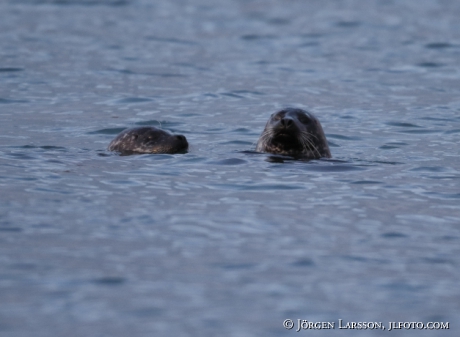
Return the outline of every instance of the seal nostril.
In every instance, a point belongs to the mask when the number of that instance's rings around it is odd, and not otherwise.
[[[281,123],[284,127],[288,127],[292,125],[293,123],[294,122],[290,119],[284,118],[282,119],[281,119],[280,123],[281,121]]]

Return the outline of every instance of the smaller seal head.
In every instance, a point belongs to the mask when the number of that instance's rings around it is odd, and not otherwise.
[[[291,156],[303,159],[318,159],[322,157],[330,158],[331,155],[327,141],[321,125],[318,119],[311,113],[301,109],[291,108],[286,108],[271,115],[259,139],[256,147],[256,151]]]
[[[108,147],[108,151],[116,151],[126,155],[131,154],[151,153],[154,154],[172,154],[180,152],[185,152],[188,148],[188,143],[184,135],[173,135],[163,130],[153,127],[138,127],[122,131],[116,138],[112,140]]]

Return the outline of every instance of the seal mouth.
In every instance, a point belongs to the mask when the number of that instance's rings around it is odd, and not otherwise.
[[[281,131],[280,131],[275,134],[274,137],[276,139],[292,140],[298,138],[295,135],[285,130]]]
[[[303,147],[296,132],[293,132],[293,130],[287,130],[283,129],[285,130],[280,130],[273,136],[272,141],[274,145],[278,148],[278,151],[285,153],[292,151],[301,151]]]

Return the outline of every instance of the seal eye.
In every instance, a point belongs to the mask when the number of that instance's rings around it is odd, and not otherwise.
[[[281,120],[282,116],[279,114],[273,116],[273,120],[277,121]]]
[[[134,134],[133,137],[135,139],[139,138],[138,137],[138,134]]]
[[[301,123],[306,124],[310,123],[311,119],[304,115],[300,115],[298,118]]]

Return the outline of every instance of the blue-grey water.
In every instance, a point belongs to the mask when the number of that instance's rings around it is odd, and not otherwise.
[[[0,2],[0,337],[47,336],[211,336],[458,336],[460,328],[460,1],[296,0],[185,1],[111,0],[5,0]],[[310,109],[322,122],[334,160],[275,162],[265,154],[251,153],[269,115],[285,105]],[[105,151],[109,142],[124,128],[148,124],[185,135],[191,145],[187,154],[121,156]],[[403,329],[388,331],[388,322],[449,322],[449,329]],[[346,322],[383,322],[386,331],[338,329],[339,318]],[[297,318],[315,322],[336,322],[334,331],[306,330],[297,331]],[[283,328],[284,319],[292,319],[296,325],[291,331]]]

